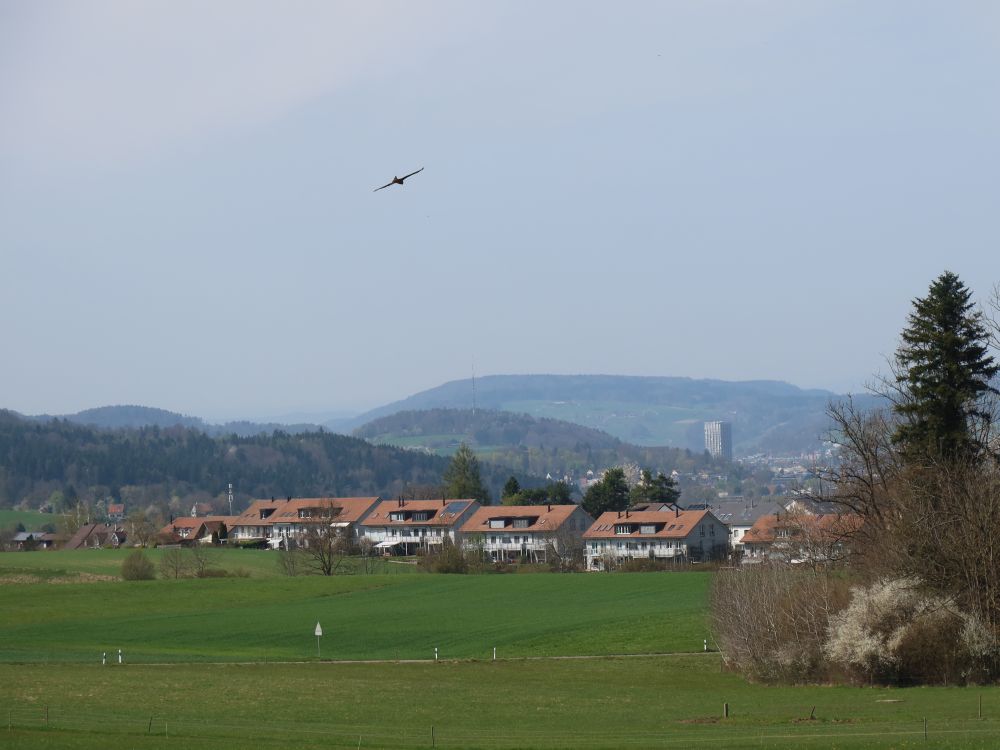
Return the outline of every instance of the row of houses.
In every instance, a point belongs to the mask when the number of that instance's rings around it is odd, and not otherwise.
[[[310,532],[333,530],[336,534],[383,555],[411,555],[435,550],[447,541],[467,549],[475,549],[494,562],[525,560],[544,563],[551,556],[582,548],[587,570],[603,570],[633,559],[662,562],[722,559],[736,551],[746,563],[776,558],[796,562],[833,560],[844,552],[845,539],[858,528],[857,517],[845,516],[832,506],[795,499],[785,504],[774,502],[758,504],[733,501],[683,508],[673,504],[652,503],[602,514],[594,520],[580,505],[482,506],[473,499],[411,500],[374,497],[257,499],[239,516],[193,516],[173,519],[159,531],[159,542],[181,544],[216,543],[284,549],[309,543]],[[126,530],[113,522],[83,525],[64,546],[71,548],[122,546],[128,538]]]
[[[753,562],[774,557],[796,561],[810,553],[793,547],[800,538],[816,549],[830,538],[839,541],[853,525],[828,509],[770,503],[737,508],[730,504],[684,508],[671,504],[651,504],[605,513],[595,520],[578,505],[482,506],[473,499],[412,500],[353,497],[349,498],[305,498],[255,501],[238,517],[179,518],[162,531],[178,539],[207,541],[223,527],[227,527],[229,543],[252,544],[278,549],[304,542],[310,529],[332,527],[351,540],[365,542],[378,553],[408,555],[431,550],[445,542],[479,550],[493,561],[529,560],[543,563],[551,553],[561,554],[582,544],[588,570],[599,570],[627,559],[650,559],[661,562],[718,559],[737,551]],[[812,525],[802,520],[814,518]]]

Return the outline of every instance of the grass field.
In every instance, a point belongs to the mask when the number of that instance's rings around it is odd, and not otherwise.
[[[495,646],[503,656],[533,656],[698,651],[707,635],[704,604],[709,578],[704,572],[663,575],[565,575],[543,574],[462,576],[409,574],[201,579],[40,584],[25,566],[52,566],[68,579],[79,566],[98,576],[105,552],[9,553],[0,557],[0,580],[26,579],[32,582],[0,584],[0,662],[93,662],[101,652],[124,648],[131,662],[307,660],[317,658],[313,630],[317,620],[324,625],[323,656],[341,659],[418,659],[432,657],[434,648],[447,658],[484,658]],[[225,559],[264,560],[274,569],[274,552],[230,551]],[[413,566],[390,566],[394,569],[411,571]]]
[[[447,576],[410,573],[287,578],[275,575],[274,553],[230,550],[217,559],[223,568],[242,563],[250,578],[68,582],[117,573],[124,552],[0,553],[0,748],[148,748],[347,747],[426,748],[601,748],[638,747],[989,748],[1000,746],[1000,688],[942,688],[882,689],[819,686],[769,687],[750,685],[736,675],[722,672],[718,654],[701,652],[706,626],[707,573]],[[322,660],[316,659],[315,621],[323,622]],[[114,664],[118,647],[124,649],[125,665]],[[100,652],[108,651],[109,665],[100,666]],[[730,703],[730,718],[721,718],[725,702]],[[673,655],[608,656],[659,652]]]
[[[87,665],[0,666],[0,707],[12,728],[0,727],[0,746],[15,748],[90,748],[116,746],[143,748],[347,747],[426,748],[433,746],[453,748],[685,748],[690,747],[985,748],[1000,745],[1000,692],[996,689],[873,689],[837,687],[766,688],[748,685],[734,675],[720,673],[716,654],[684,656],[557,661],[444,662],[436,664],[340,664],[104,667]],[[730,703],[730,718],[722,719],[723,703]],[[923,718],[928,719],[928,741],[923,740]],[[980,696],[984,720],[978,720]]]
[[[33,531],[40,530],[43,526],[48,525],[58,526],[60,516],[47,513],[42,513],[35,511],[24,511],[4,509],[0,511],[0,528],[5,528],[15,526],[19,523],[23,524],[27,531]]]

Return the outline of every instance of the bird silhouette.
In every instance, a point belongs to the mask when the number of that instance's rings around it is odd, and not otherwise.
[[[421,168],[413,172],[402,177],[394,176],[393,180],[386,184],[373,190],[375,192],[391,186],[397,184],[402,186],[405,180],[424,170],[422,166]]]

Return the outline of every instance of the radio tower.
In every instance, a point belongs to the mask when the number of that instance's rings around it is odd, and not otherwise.
[[[233,512],[233,484],[230,482],[228,485],[228,493],[229,511],[229,515],[232,516]]]

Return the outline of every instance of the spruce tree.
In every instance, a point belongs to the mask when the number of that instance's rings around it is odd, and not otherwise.
[[[445,471],[443,477],[446,495],[451,498],[472,499],[478,500],[483,504],[490,504],[490,495],[482,480],[478,460],[475,454],[469,446],[463,443],[452,457],[451,462]]]
[[[932,283],[926,297],[915,300],[895,358],[898,398],[893,410],[902,418],[894,435],[894,441],[908,458],[937,457],[948,459],[980,457],[985,448],[975,427],[990,417],[983,398],[998,392],[989,382],[1000,370],[988,352],[988,334],[980,312],[974,311],[970,292],[954,273],[946,272]]]

